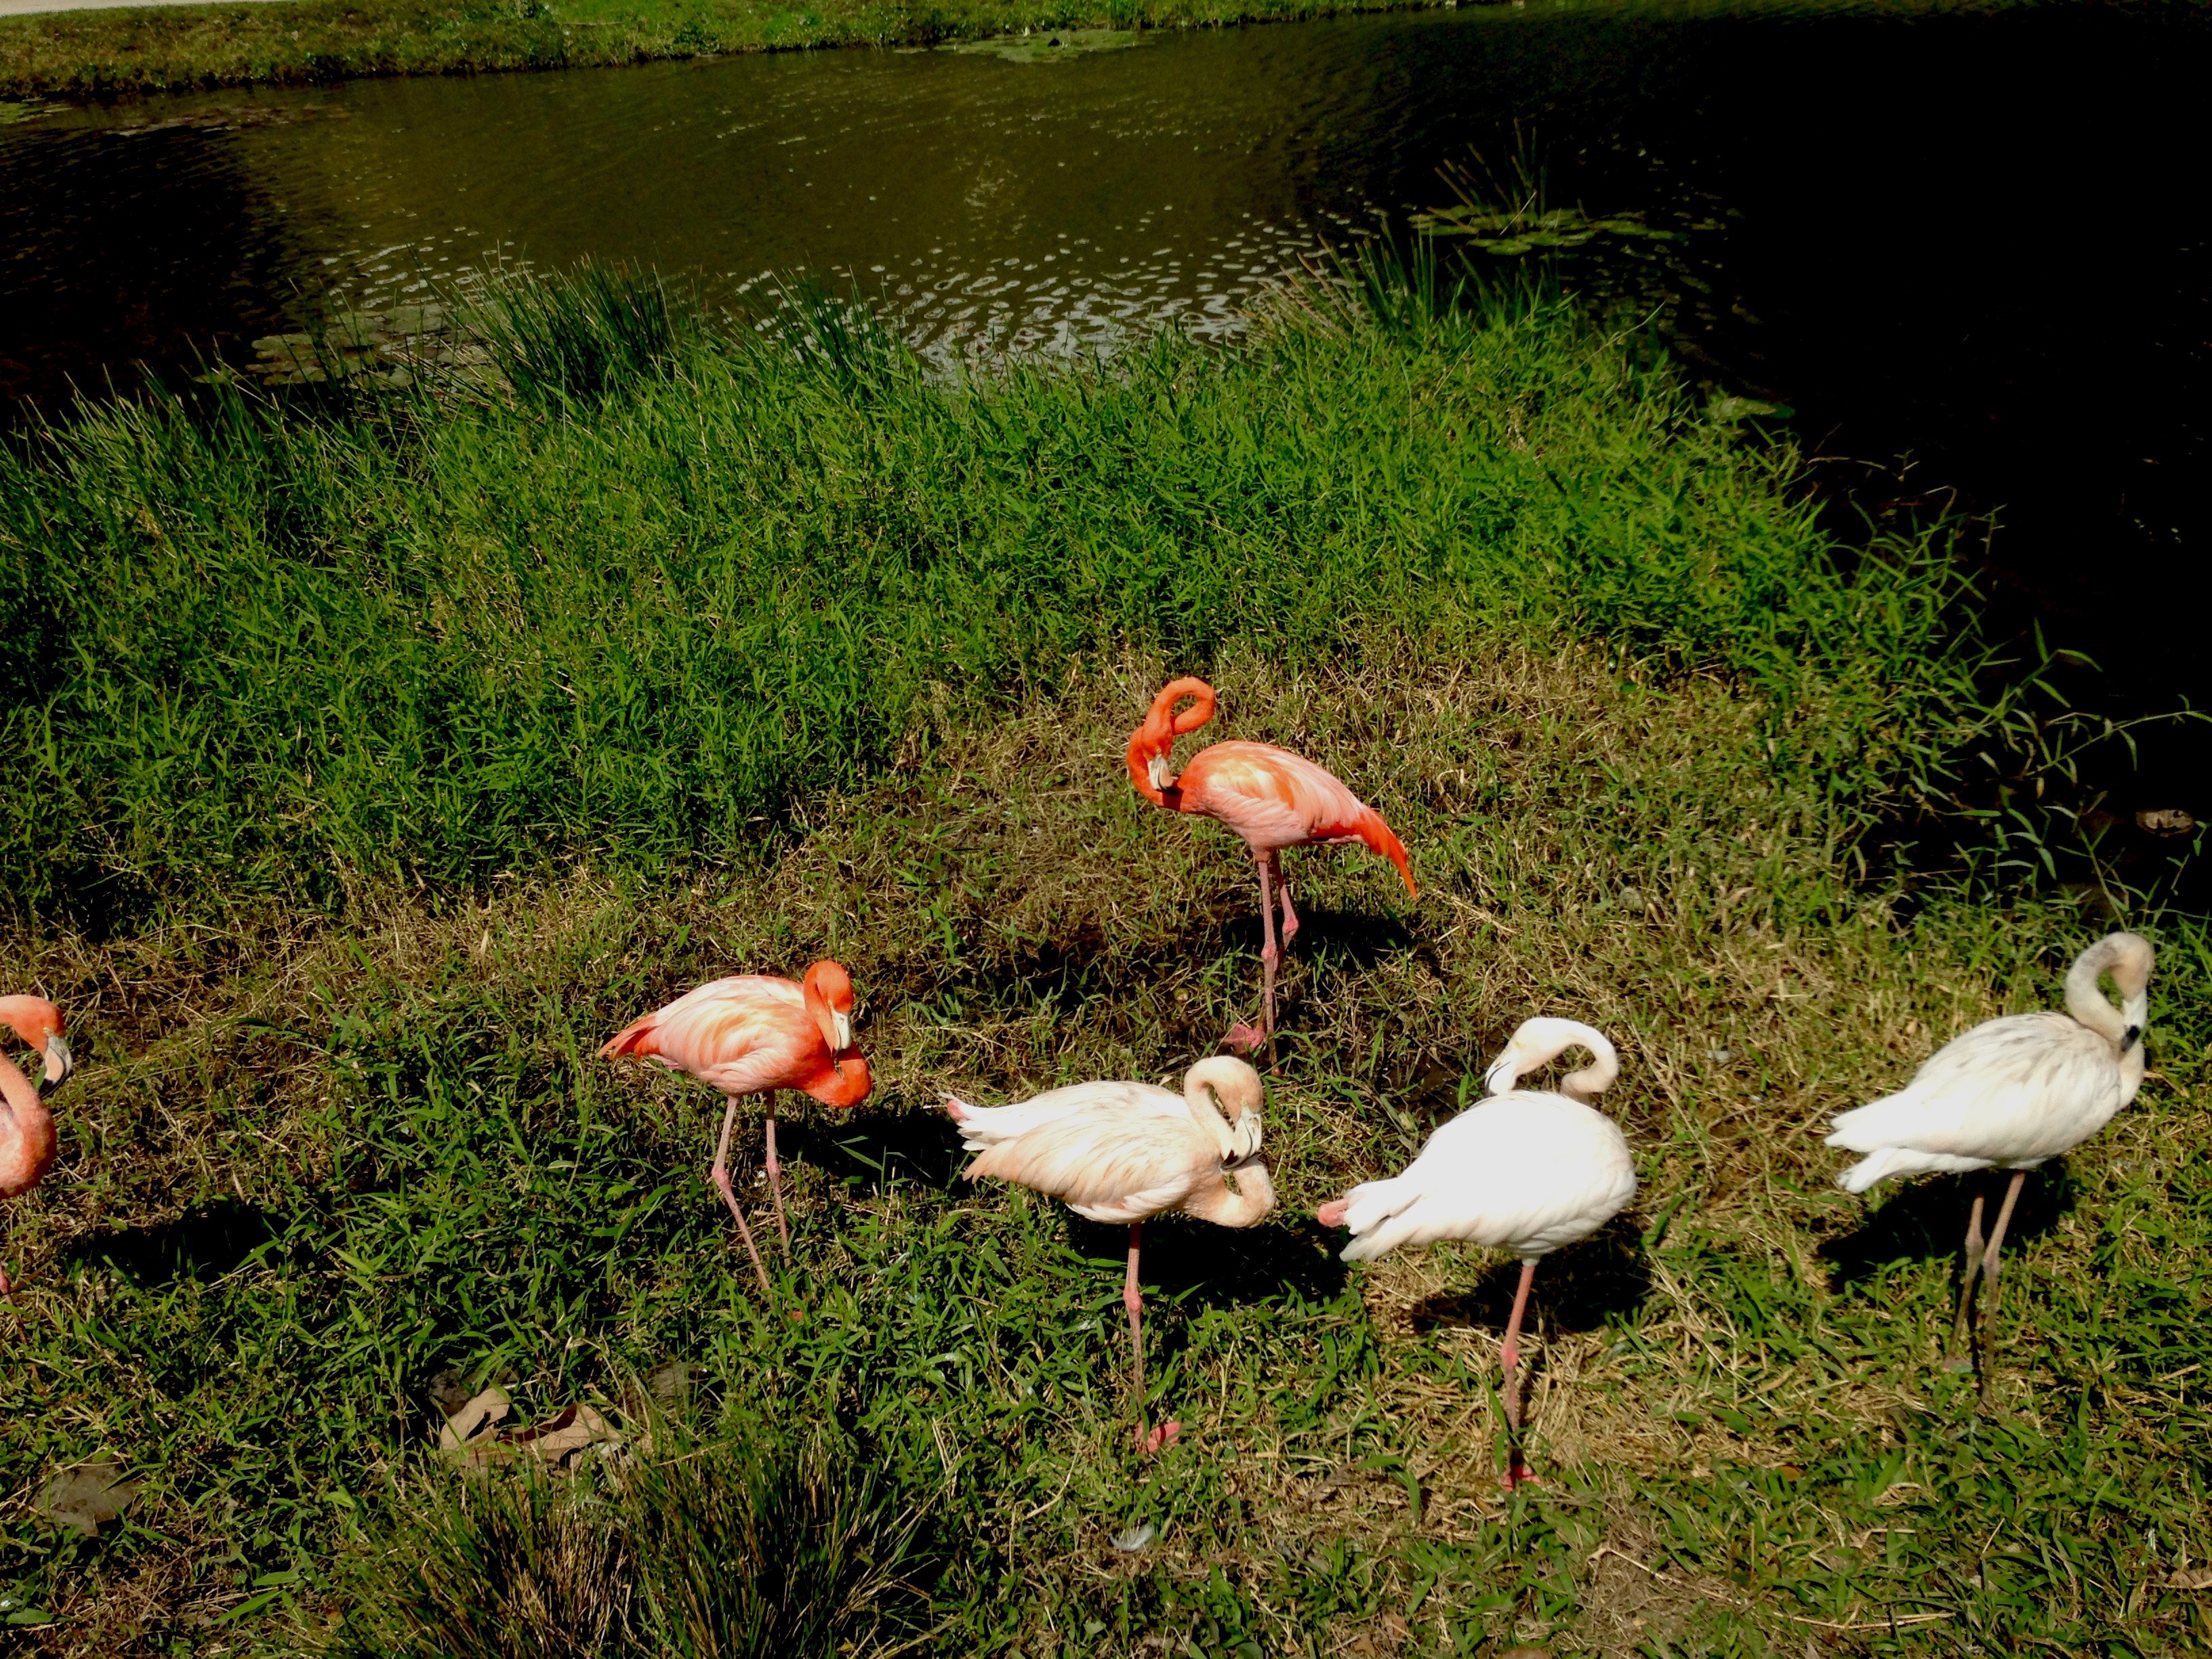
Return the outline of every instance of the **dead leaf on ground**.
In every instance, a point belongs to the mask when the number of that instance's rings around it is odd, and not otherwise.
[[[439,1434],[440,1449],[448,1452],[464,1452],[489,1441],[513,1407],[511,1400],[503,1389],[495,1385],[473,1395],[449,1414]]]
[[[36,1512],[55,1524],[74,1529],[87,1536],[95,1535],[102,1523],[116,1519],[140,1491],[143,1481],[126,1478],[123,1463],[104,1459],[61,1472],[48,1484],[36,1502]]]
[[[542,1423],[526,1427],[501,1428],[513,1405],[504,1390],[493,1386],[471,1399],[445,1423],[439,1434],[440,1449],[473,1468],[484,1468],[529,1457],[552,1471],[573,1470],[592,1447],[620,1445],[621,1437],[594,1407],[572,1404]]]
[[[2189,1590],[2212,1589],[2212,1566],[2175,1571],[2167,1576],[2166,1583],[2169,1589]]]

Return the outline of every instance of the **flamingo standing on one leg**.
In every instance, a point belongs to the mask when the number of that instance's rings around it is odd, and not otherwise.
[[[711,981],[630,1024],[601,1048],[602,1057],[647,1056],[720,1090],[728,1100],[711,1177],[737,1222],[764,1295],[769,1283],[749,1227],[732,1189],[727,1159],[738,1101],[745,1095],[766,1094],[765,1162],[786,1255],[790,1248],[776,1151],[775,1091],[796,1088],[831,1106],[851,1107],[866,1097],[872,1086],[867,1064],[853,1043],[851,1023],[854,998],[852,982],[842,965],[827,960],[812,963],[799,983],[775,976],[738,975]]]
[[[58,1143],[52,1113],[40,1088],[34,1087],[9,1057],[0,1054],[0,1198],[15,1200],[42,1182],[58,1157]],[[43,1051],[43,1087],[50,1091],[69,1075],[74,1061],[64,1036],[62,1015],[53,1003],[33,995],[0,997],[0,1019],[24,1042]],[[12,1296],[14,1286],[3,1267],[0,1267],[0,1297]]]
[[[1200,751],[1178,775],[1170,769],[1175,738],[1200,730],[1213,717],[1217,694],[1204,680],[1185,677],[1172,681],[1157,696],[1145,720],[1131,736],[1127,756],[1130,779],[1140,796],[1165,809],[1213,817],[1245,840],[1257,863],[1263,914],[1263,1009],[1261,1026],[1238,1025],[1225,1038],[1231,1046],[1247,1053],[1266,1043],[1271,1066],[1274,1057],[1274,988],[1279,954],[1288,949],[1300,926],[1279,857],[1282,849],[1309,845],[1359,842],[1395,864],[1412,896],[1419,897],[1405,849],[1383,819],[1323,767],[1269,744],[1235,740],[1217,743]],[[1279,945],[1270,885],[1279,889],[1282,920]],[[1187,697],[1194,706],[1178,712],[1176,705]]]
[[[1142,1224],[1152,1216],[1176,1211],[1232,1228],[1254,1226],[1273,1209],[1276,1199],[1267,1167],[1260,1160],[1263,1086],[1255,1071],[1241,1060],[1224,1056],[1200,1061],[1187,1071],[1182,1094],[1139,1082],[1102,1081],[1068,1086],[998,1109],[980,1109],[947,1095],[945,1107],[962,1130],[964,1148],[981,1153],[966,1171],[968,1177],[999,1176],[1057,1198],[1086,1219],[1130,1225],[1124,1301],[1130,1328],[1139,1449],[1148,1455],[1173,1442],[1181,1431],[1175,1420],[1146,1431],[1139,1263]]]
[[[1504,1484],[1509,1489],[1532,1480],[1521,1448],[1517,1340],[1537,1262],[1544,1255],[1595,1233],[1628,1203],[1638,1188],[1632,1160],[1620,1128],[1589,1104],[1619,1075],[1613,1045],[1591,1026],[1563,1018],[1537,1018],[1522,1023],[1485,1076],[1492,1096],[1436,1130],[1414,1163],[1395,1178],[1363,1183],[1316,1212],[1323,1225],[1349,1225],[1355,1237],[1341,1254],[1346,1261],[1373,1261],[1398,1246],[1453,1238],[1508,1249],[1521,1259],[1522,1271],[1502,1346],[1509,1458]],[[1589,1050],[1594,1063],[1563,1079],[1559,1093],[1519,1090],[1516,1080],[1575,1045]]]
[[[1997,1295],[2002,1243],[2027,1171],[2092,1137],[2136,1096],[2145,1073],[2148,987],[2155,959],[2152,945],[2138,934],[2117,931],[2087,948],[2073,963],[2063,985],[2067,1013],[2039,1012],[1991,1019],[1953,1039],[1928,1060],[1905,1090],[1837,1116],[1826,1145],[1869,1155],[1838,1176],[1839,1185],[1857,1194],[1891,1176],[2004,1167],[2014,1172],[1985,1245],[1982,1236],[1983,1194],[1973,1197],[1965,1243],[1965,1264],[1948,1366],[1966,1370],[1975,1364],[1969,1310],[1978,1273],[1982,1281],[1980,1318],[1984,1389],[1988,1376],[1986,1352]],[[2100,987],[2108,972],[2121,994],[2124,1006],[2115,1011]]]

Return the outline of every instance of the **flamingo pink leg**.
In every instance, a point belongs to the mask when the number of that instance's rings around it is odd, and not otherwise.
[[[1139,1449],[1148,1455],[1173,1443],[1180,1433],[1180,1423],[1171,1420],[1148,1433],[1146,1428],[1141,1328],[1141,1297],[1138,1278],[1142,1223],[1131,1224],[1123,1300],[1130,1325],[1133,1360],[1133,1378],[1138,1417],[1136,1437]]]
[[[1982,1230],[1984,1197],[1978,1190],[1973,1197],[1965,1242],[1965,1262],[1954,1323],[1951,1352],[1944,1362],[1946,1368],[1954,1371],[1966,1371],[1973,1369],[1969,1317],[1973,1286],[1984,1263],[1984,1245]]]
[[[1508,1490],[1536,1480],[1523,1460],[1520,1436],[1520,1398],[1516,1373],[1519,1358],[1517,1340],[1537,1263],[1533,1260],[1524,1260],[1502,1351],[1504,1376],[1504,1402],[1508,1427],[1509,1468],[1503,1483]]]
[[[1274,1064],[1274,986],[1280,952],[1276,934],[1272,878],[1274,874],[1274,854],[1266,850],[1255,851],[1261,888],[1263,925],[1263,1008],[1261,1025],[1238,1024],[1227,1034],[1224,1042],[1237,1053],[1249,1053],[1266,1045],[1269,1066]]]
[[[738,1104],[738,1097],[729,1097],[711,1177],[738,1224],[764,1297],[771,1294],[769,1282],[747,1222],[734,1196],[728,1169],[727,1158]]]
[[[790,1236],[781,1186],[780,1170],[776,1145],[777,1118],[773,1109],[774,1098],[773,1094],[769,1097],[771,1109],[766,1118],[765,1138],[765,1164],[775,1209],[781,1238],[787,1260],[791,1256]]]
[[[2000,1255],[2002,1241],[2027,1173],[2024,1169],[2014,1170],[1990,1232],[1982,1263],[1983,1293],[1980,1311],[1982,1358],[1981,1388],[1985,1394],[1994,1358],[1992,1329],[2001,1271]]]

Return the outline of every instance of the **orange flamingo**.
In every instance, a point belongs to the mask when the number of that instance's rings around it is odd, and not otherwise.
[[[947,1095],[945,1108],[960,1128],[965,1149],[981,1153],[966,1172],[968,1178],[998,1176],[1058,1198],[1086,1219],[1130,1225],[1123,1300],[1130,1328],[1138,1448],[1149,1455],[1178,1437],[1181,1425],[1171,1420],[1148,1432],[1145,1426],[1139,1258],[1142,1224],[1149,1217],[1177,1211],[1232,1229],[1255,1226],[1272,1211],[1276,1199],[1267,1167],[1261,1161],[1263,1085],[1258,1074],[1241,1060],[1216,1055],[1188,1068],[1182,1094],[1141,1082],[1101,1081],[1067,1086],[999,1109],[978,1108]]]
[[[0,1055],[0,1198],[13,1200],[36,1188],[50,1171],[58,1154],[58,1139],[51,1111],[40,1092],[8,1056]],[[0,1018],[23,1042],[43,1050],[43,1086],[49,1091],[68,1076],[74,1061],[64,1037],[62,1013],[52,1003],[37,996],[20,995],[0,998]],[[12,1296],[14,1286],[3,1267],[0,1267],[0,1296]]]
[[[1157,696],[1143,724],[1132,734],[1127,750],[1128,775],[1140,796],[1168,810],[1210,817],[1237,834],[1249,846],[1258,866],[1263,912],[1263,1016],[1261,1028],[1240,1024],[1226,1035],[1227,1044],[1244,1053],[1266,1043],[1271,1065],[1274,1055],[1274,985],[1280,952],[1288,949],[1300,926],[1279,857],[1285,848],[1361,842],[1396,865],[1412,896],[1419,897],[1405,849],[1383,819],[1326,769],[1307,759],[1269,744],[1232,739],[1200,750],[1178,776],[1170,769],[1173,741],[1208,724],[1216,708],[1216,693],[1205,681],[1187,676],[1172,681]],[[1280,892],[1282,922],[1279,947],[1270,884]],[[1188,697],[1194,706],[1178,711],[1176,706]]]
[[[776,1149],[775,1091],[795,1088],[832,1107],[848,1108],[866,1098],[872,1087],[869,1068],[852,1041],[854,989],[847,971],[833,960],[813,963],[799,983],[775,976],[738,975],[708,983],[628,1026],[600,1048],[602,1057],[638,1056],[653,1059],[720,1091],[728,1100],[711,1177],[738,1224],[763,1293],[769,1292],[769,1278],[731,1183],[727,1159],[738,1102],[748,1095],[766,1095],[765,1162],[786,1255],[790,1248]]]

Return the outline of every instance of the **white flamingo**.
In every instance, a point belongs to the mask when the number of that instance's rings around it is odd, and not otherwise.
[[[1502,1346],[1510,1462],[1504,1482],[1510,1488],[1532,1479],[1521,1450],[1517,1340],[1537,1262],[1544,1255],[1595,1233],[1630,1201],[1638,1188],[1632,1159],[1620,1129],[1589,1103],[1619,1076],[1618,1054],[1608,1039],[1588,1024],[1562,1018],[1536,1018],[1522,1023],[1485,1075],[1492,1096],[1437,1129],[1415,1161],[1396,1177],[1363,1183],[1316,1213],[1325,1226],[1349,1225],[1354,1236],[1341,1255],[1346,1261],[1374,1261],[1395,1247],[1450,1238],[1509,1249],[1522,1261],[1522,1271]],[[1562,1079],[1558,1093],[1519,1089],[1518,1079],[1577,1045],[1589,1051],[1593,1063]]]
[[[2006,1167],[2014,1172],[1985,1245],[1982,1236],[1983,1194],[1973,1197],[1965,1245],[1966,1263],[1953,1334],[1952,1369],[1972,1368],[1968,1310],[1978,1272],[1983,1288],[1980,1323],[1985,1339],[1997,1297],[2002,1243],[2027,1171],[2089,1139],[2135,1097],[2144,1077],[2148,988],[2155,958],[2152,945],[2134,933],[2115,932],[2081,952],[2063,984],[2067,1013],[2039,1012],[1991,1019],[1953,1039],[1928,1060],[1904,1090],[1837,1116],[1826,1145],[1868,1155],[1838,1176],[1844,1189],[1858,1194],[1889,1176]],[[2122,995],[2117,1012],[2100,987],[2107,973]]]
[[[1151,1454],[1176,1438],[1181,1425],[1171,1420],[1147,1434],[1145,1423],[1139,1265],[1142,1223],[1153,1216],[1176,1211],[1231,1228],[1254,1226],[1273,1209],[1276,1199],[1267,1168],[1261,1161],[1262,1085],[1256,1071],[1241,1060],[1222,1055],[1199,1062],[1186,1073],[1182,1094],[1140,1082],[1101,1081],[1064,1087],[999,1109],[976,1108],[948,1095],[945,1106],[962,1131],[965,1149],[981,1153],[966,1171],[968,1177],[1000,1176],[1059,1199],[1086,1219],[1130,1225],[1124,1301],[1129,1321],[1139,1449]]]

